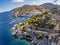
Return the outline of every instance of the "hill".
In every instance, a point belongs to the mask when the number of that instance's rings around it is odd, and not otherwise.
[[[14,17],[25,16],[29,16],[38,14],[42,14],[43,12],[47,12],[52,14],[55,15],[60,15],[60,6],[59,5],[55,5],[50,3],[45,3],[43,4],[38,6],[36,5],[24,5],[21,7],[16,8],[12,10],[12,14]]]

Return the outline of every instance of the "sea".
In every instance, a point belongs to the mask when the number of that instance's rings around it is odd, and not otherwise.
[[[28,41],[24,40],[16,39],[13,38],[12,33],[12,28],[14,25],[15,24],[19,22],[22,22],[28,19],[30,17],[28,16],[23,16],[16,18],[15,19],[12,15],[12,13],[13,12],[10,11],[6,12],[0,13],[0,45],[31,45]]]

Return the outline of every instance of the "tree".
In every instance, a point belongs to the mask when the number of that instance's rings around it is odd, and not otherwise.
[[[42,34],[38,34],[37,37],[37,39],[39,39],[43,38],[43,35]]]

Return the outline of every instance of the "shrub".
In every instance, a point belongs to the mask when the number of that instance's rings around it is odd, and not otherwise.
[[[37,39],[39,39],[43,38],[43,35],[42,34],[38,34],[37,37]]]

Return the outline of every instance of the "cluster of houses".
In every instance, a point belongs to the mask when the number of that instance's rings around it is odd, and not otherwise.
[[[60,33],[58,33],[59,31],[58,32],[50,33],[47,31],[46,30],[49,30],[47,29],[43,29],[37,30],[31,29],[28,24],[25,25],[20,27],[20,26],[17,25],[19,24],[15,24],[13,28],[13,30],[12,35],[17,39],[24,39],[28,41],[33,45],[60,45],[60,34],[59,36]],[[20,30],[25,26],[25,31]],[[42,31],[44,30],[45,30],[46,31]],[[21,23],[20,22],[20,24],[21,24]],[[52,32],[53,32],[53,31],[52,30]]]

